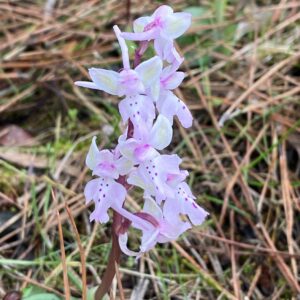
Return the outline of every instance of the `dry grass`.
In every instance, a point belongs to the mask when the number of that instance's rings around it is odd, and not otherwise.
[[[112,299],[295,299],[300,293],[299,273],[300,249],[300,28],[300,4],[298,0],[262,1],[194,1],[175,0],[171,3],[175,10],[188,9],[195,15],[193,25],[187,35],[178,40],[178,47],[186,59],[183,66],[187,77],[181,89],[175,92],[189,105],[195,118],[193,129],[186,130],[176,125],[173,147],[168,151],[176,152],[185,159],[182,166],[190,171],[189,182],[198,198],[199,203],[210,212],[210,217],[202,228],[195,228],[176,242],[158,247],[137,262],[124,256],[110,295]],[[0,1],[0,204],[0,297],[11,291],[22,291],[25,300],[39,293],[38,299],[47,299],[44,293],[64,299],[80,299],[87,289],[87,299],[92,299],[92,294],[100,280],[108,258],[109,248],[109,227],[89,223],[88,219],[90,208],[85,206],[82,190],[90,175],[84,165],[84,158],[93,135],[97,135],[102,147],[113,147],[120,132],[120,119],[117,109],[118,99],[101,93],[77,88],[72,81],[87,79],[87,67],[96,66],[120,69],[120,54],[111,26],[116,23],[123,29],[128,28],[128,20],[153,11],[159,1],[132,1],[129,16],[124,1]],[[141,195],[137,192],[130,195],[127,202],[130,209],[138,209]],[[135,46],[130,43],[131,55]]]

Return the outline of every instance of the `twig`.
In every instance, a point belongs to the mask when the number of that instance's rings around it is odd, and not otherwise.
[[[82,283],[82,299],[85,300],[87,299],[87,282],[86,269],[85,252],[81,242],[80,237],[78,232],[77,227],[70,209],[67,203],[65,203],[65,207],[69,216],[71,223],[75,236],[76,240],[79,250],[81,262]]]
[[[71,299],[69,282],[68,279],[67,269],[66,258],[65,252],[63,235],[62,228],[59,211],[57,209],[57,214],[58,226],[60,243],[61,255],[63,271],[63,277],[65,294],[65,298],[66,300],[70,300]],[[53,190],[52,189],[52,195],[54,199],[55,197]]]

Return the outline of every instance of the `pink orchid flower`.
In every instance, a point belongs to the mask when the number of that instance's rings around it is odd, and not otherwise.
[[[173,198],[175,192],[174,188],[181,182],[185,179],[189,172],[180,170],[179,167],[181,160],[178,156],[174,154],[175,155],[159,155],[149,160],[143,162],[139,165],[137,169],[131,171],[128,177],[127,182],[132,185],[138,186],[145,190],[145,196],[155,196],[156,200],[159,204],[168,197]]]
[[[184,72],[177,71],[178,65],[168,65],[162,72],[160,78],[152,87],[150,93],[152,98],[156,103],[156,107],[159,113],[163,115],[173,124],[173,120],[174,116],[177,116],[181,124],[185,128],[191,127],[193,119],[192,115],[185,103],[181,100],[171,91],[179,86],[183,80],[185,75]]]
[[[122,53],[123,65],[123,71],[119,72],[97,68],[93,68],[89,69],[89,74],[93,82],[80,81],[74,82],[78,86],[105,91],[105,92],[112,95],[116,95],[120,97],[125,96],[133,96],[145,93],[146,89],[150,87],[159,77],[162,69],[162,62],[160,58],[156,56],[138,65],[134,70],[130,68],[128,53],[128,49],[124,40],[120,35],[120,31],[118,27],[114,25],[114,29],[120,45]]]
[[[88,153],[86,159],[86,165],[93,171],[93,175],[96,175],[104,177],[108,177],[116,179],[121,175],[125,175],[128,174],[133,165],[131,161],[117,154],[114,154],[110,151],[105,149],[100,151],[99,150],[96,144],[96,137],[93,137],[93,139]]]
[[[151,159],[159,155],[159,151],[158,153],[157,150],[161,150],[165,148],[170,144],[172,137],[173,132],[172,127],[170,123],[167,118],[162,115],[159,115],[153,126],[149,128],[142,122],[139,123],[139,128],[135,132],[133,138],[127,139],[126,140],[120,139],[118,144],[117,149],[123,156],[125,158],[132,162],[135,165],[140,164],[140,163]]]
[[[158,8],[150,17],[141,17],[134,21],[134,33],[126,32],[122,33],[122,37],[128,40],[141,41],[147,41],[154,40],[154,47],[157,53],[162,59],[168,61],[170,64],[178,59],[178,54],[173,44],[173,40],[180,36],[187,30],[191,23],[191,14],[183,12],[178,13],[174,13],[171,7],[164,5]]]
[[[190,220],[193,225],[199,225],[203,223],[205,219],[208,215],[208,213],[195,202],[196,197],[192,193],[189,187],[186,182],[181,182],[177,187],[173,198],[167,198],[164,205],[164,214],[168,219],[175,216],[179,216],[180,214],[188,216]]]
[[[142,253],[146,252],[152,249],[158,243],[164,243],[172,241],[177,239],[182,233],[191,228],[190,223],[182,221],[179,217],[170,216],[170,214],[166,216],[163,213],[163,211],[159,205],[150,197],[146,197],[145,200],[143,209],[141,213],[137,213],[136,215],[148,222],[152,226],[148,226],[147,229],[142,229],[142,236],[140,248],[140,252],[135,252],[129,249],[127,245],[128,235],[127,233],[121,234],[119,237],[119,243],[122,250],[127,255],[140,257]],[[131,224],[135,227],[135,223]]]

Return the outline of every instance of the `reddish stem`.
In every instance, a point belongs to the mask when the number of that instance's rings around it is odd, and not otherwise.
[[[147,50],[149,42],[147,41],[143,41],[139,43],[141,44],[140,45],[138,49],[136,49],[135,53],[134,64],[134,68],[138,66],[136,65],[139,65],[141,61],[141,59],[146,50]]]
[[[111,250],[107,267],[104,274],[102,278],[102,281],[95,294],[95,300],[101,300],[104,296],[110,289],[112,281],[116,273],[116,263],[119,264],[121,255],[121,251],[118,240],[117,231],[118,233],[118,228],[122,222],[122,216],[116,212],[114,210],[113,214],[112,235],[112,243]]]

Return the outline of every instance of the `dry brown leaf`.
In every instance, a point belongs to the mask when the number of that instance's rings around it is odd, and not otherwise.
[[[8,161],[23,167],[45,168],[47,168],[48,164],[48,160],[44,157],[33,155],[34,154],[24,153],[20,152],[15,149],[11,150],[5,150],[0,148],[0,158],[1,158]]]
[[[36,144],[37,143],[35,139],[26,131],[20,127],[15,125],[7,125],[0,130],[0,145],[5,146],[31,146]]]
[[[33,154],[20,152],[15,149],[11,149],[7,150],[3,148],[0,147],[0,158],[1,158],[19,166],[27,168],[29,167],[34,168],[40,169],[44,169],[49,167],[49,163],[48,159],[44,156],[38,156]],[[72,176],[77,176],[78,174],[78,168],[69,165],[64,168],[63,172]],[[61,161],[57,161],[57,164],[60,164]]]

